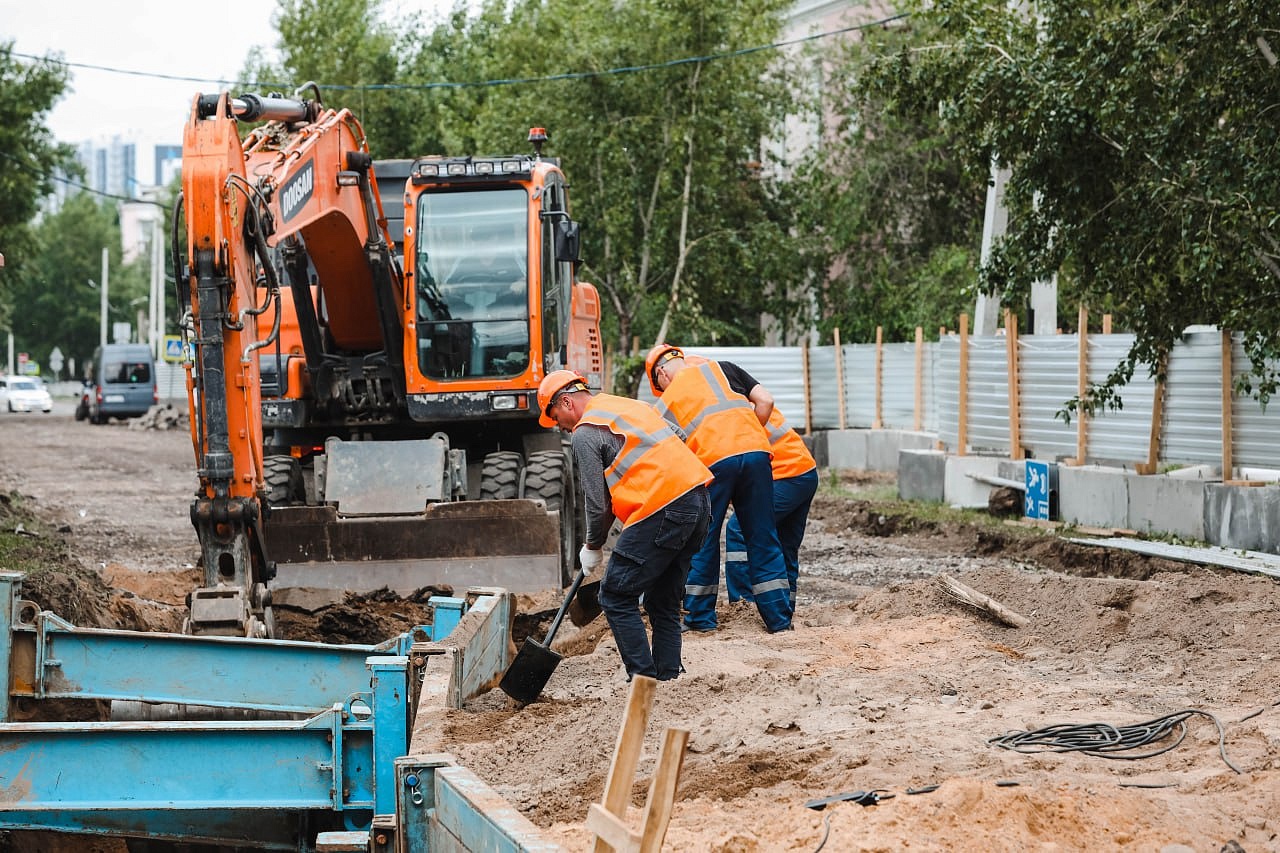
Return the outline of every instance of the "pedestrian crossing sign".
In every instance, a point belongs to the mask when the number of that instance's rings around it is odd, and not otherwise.
[[[174,335],[167,335],[164,339],[164,344],[163,357],[164,361],[171,363],[176,363],[183,360],[183,350],[181,337]]]

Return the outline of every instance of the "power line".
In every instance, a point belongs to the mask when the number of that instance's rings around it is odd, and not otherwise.
[[[492,79],[483,81],[377,84],[347,85],[343,84],[323,85],[322,89],[346,91],[393,91],[478,88],[575,80],[644,72],[685,65],[718,61],[796,45],[862,30],[885,26],[899,20],[910,17],[910,13],[901,13],[873,21],[783,41],[735,50],[659,62],[591,71],[580,71],[533,77]],[[66,66],[126,75],[187,82],[212,82],[228,85],[237,81],[146,72],[64,60],[13,52],[13,56]],[[273,82],[255,81],[243,85],[257,87],[280,87],[285,85]]]
[[[40,170],[33,167],[7,152],[0,150],[0,156],[14,164],[19,169],[36,176],[43,180],[52,180],[94,195],[105,198],[133,203],[152,204],[166,211],[171,210],[170,206],[154,200],[131,197],[107,192],[99,190],[57,173],[47,174]]]

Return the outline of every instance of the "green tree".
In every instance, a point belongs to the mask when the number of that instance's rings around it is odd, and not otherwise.
[[[812,62],[822,71],[823,123],[816,131],[818,142],[799,165],[793,187],[799,237],[814,263],[827,271],[817,278],[818,302],[824,309],[818,327],[825,334],[838,327],[846,341],[870,341],[879,325],[889,340],[910,340],[917,325],[930,331],[955,324],[958,314],[972,307],[985,187],[967,179],[963,162],[955,154],[955,141],[941,125],[936,113],[896,114],[887,108],[882,94],[859,83],[869,61],[895,46],[924,44],[930,33],[917,26],[872,33],[864,40],[848,40],[818,51]]]
[[[88,192],[69,197],[57,212],[43,218],[33,229],[29,255],[14,279],[12,290],[14,300],[13,327],[15,346],[45,366],[52,348],[58,347],[66,360],[74,359],[78,366],[86,362],[99,342],[100,324],[101,248],[108,248],[109,279],[108,333],[112,322],[136,323],[137,302],[148,295],[148,260],[144,258],[123,265],[118,215],[113,203],[100,203]]]
[[[429,111],[446,152],[510,150],[519,128],[540,124],[550,131],[550,152],[561,157],[573,187],[575,216],[584,222],[584,276],[599,287],[606,307],[606,325],[621,352],[635,336],[647,342],[663,337],[684,343],[749,344],[762,339],[756,316],[777,304],[803,276],[791,258],[790,221],[778,182],[760,169],[762,140],[780,134],[790,97],[780,56],[772,50],[698,61],[775,41],[787,2],[760,0],[745,5],[724,0],[642,0],[621,4],[600,0],[524,0],[509,7],[495,1],[471,19],[459,13],[433,35],[432,47],[419,54],[413,78],[433,81],[528,80],[574,72],[570,79],[433,90]],[[607,71],[667,64],[627,73]]]
[[[0,42],[0,252],[5,255],[6,268],[0,272],[0,327],[7,326],[12,300],[9,290],[10,283],[23,266],[30,247],[28,224],[36,213],[40,200],[53,190],[53,175],[58,169],[71,174],[75,171],[72,149],[55,142],[45,123],[48,113],[66,90],[68,77],[65,65],[48,58],[29,63],[13,56],[13,44],[11,40]]]
[[[350,109],[362,124],[375,158],[410,157],[425,153],[414,136],[423,96],[394,85],[402,79],[401,68],[413,54],[423,26],[416,16],[392,23],[385,20],[382,0],[280,0],[272,20],[278,32],[279,62],[269,62],[261,45],[251,50],[242,73],[245,80],[278,83],[285,95],[292,96],[297,88],[309,82],[319,83],[321,100],[326,106]],[[314,98],[311,92],[299,92],[299,97]]]
[[[1242,384],[1266,400],[1278,386],[1274,359],[1280,355],[1280,260],[1280,135],[1274,131],[1280,96],[1276,7],[1270,0],[1156,1],[1138,4],[1106,0],[1037,3],[1031,16],[982,0],[945,0],[916,8],[915,17],[939,29],[936,43],[889,52],[873,65],[865,78],[901,116],[940,115],[974,181],[983,181],[993,161],[1013,170],[1005,197],[1010,226],[983,273],[983,285],[1013,306],[1025,299],[1033,282],[1063,270],[1077,298],[1089,306],[1109,305],[1137,339],[1126,360],[1103,385],[1067,407],[1116,404],[1116,392],[1142,363],[1153,371],[1187,326],[1205,322],[1241,332],[1257,375]]]

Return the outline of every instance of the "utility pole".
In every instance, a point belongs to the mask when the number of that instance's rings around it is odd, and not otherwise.
[[[100,311],[100,346],[105,347],[108,342],[108,262],[109,254],[107,246],[102,248],[101,272]]]

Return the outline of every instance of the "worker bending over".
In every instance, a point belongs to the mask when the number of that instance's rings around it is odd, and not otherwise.
[[[818,487],[819,476],[816,462],[798,433],[792,429],[778,408],[773,408],[765,425],[773,455],[771,463],[773,482],[773,509],[776,529],[786,565],[791,606],[794,618],[798,580],[798,564],[799,550],[806,530],[808,514]],[[729,601],[754,599],[750,583],[749,558],[739,519],[735,513],[727,522],[725,540],[725,580]],[[749,394],[768,394],[750,375],[738,368],[736,372],[746,379],[736,380],[728,362],[720,362],[732,387],[739,391],[739,380],[747,385]]]
[[[711,485],[711,520],[707,538],[694,558],[685,591],[685,625],[689,630],[710,631],[717,627],[716,603],[720,571],[720,532],[730,504],[741,522],[749,559],[749,584],[759,613],[770,633],[791,628],[792,609],[786,567],[774,521],[770,442],[762,424],[772,410],[772,398],[756,403],[732,389],[723,369],[717,362],[696,357],[686,359],[681,349],[660,343],[646,357],[646,372],[653,392],[660,398],[656,409],[668,420],[686,432],[688,446],[711,471],[715,478]],[[763,417],[756,406],[764,407]]]
[[[639,674],[662,680],[674,679],[682,672],[680,608],[692,557],[706,538],[711,510],[707,487],[713,476],[672,427],[647,403],[606,394],[592,395],[582,377],[571,371],[558,369],[543,379],[538,388],[539,423],[572,433],[572,447],[586,506],[586,540],[579,554],[583,572],[590,575],[602,562],[602,549],[615,517],[624,525],[599,588],[599,602],[612,631],[628,677]],[[638,606],[642,596],[652,633],[651,647]]]

